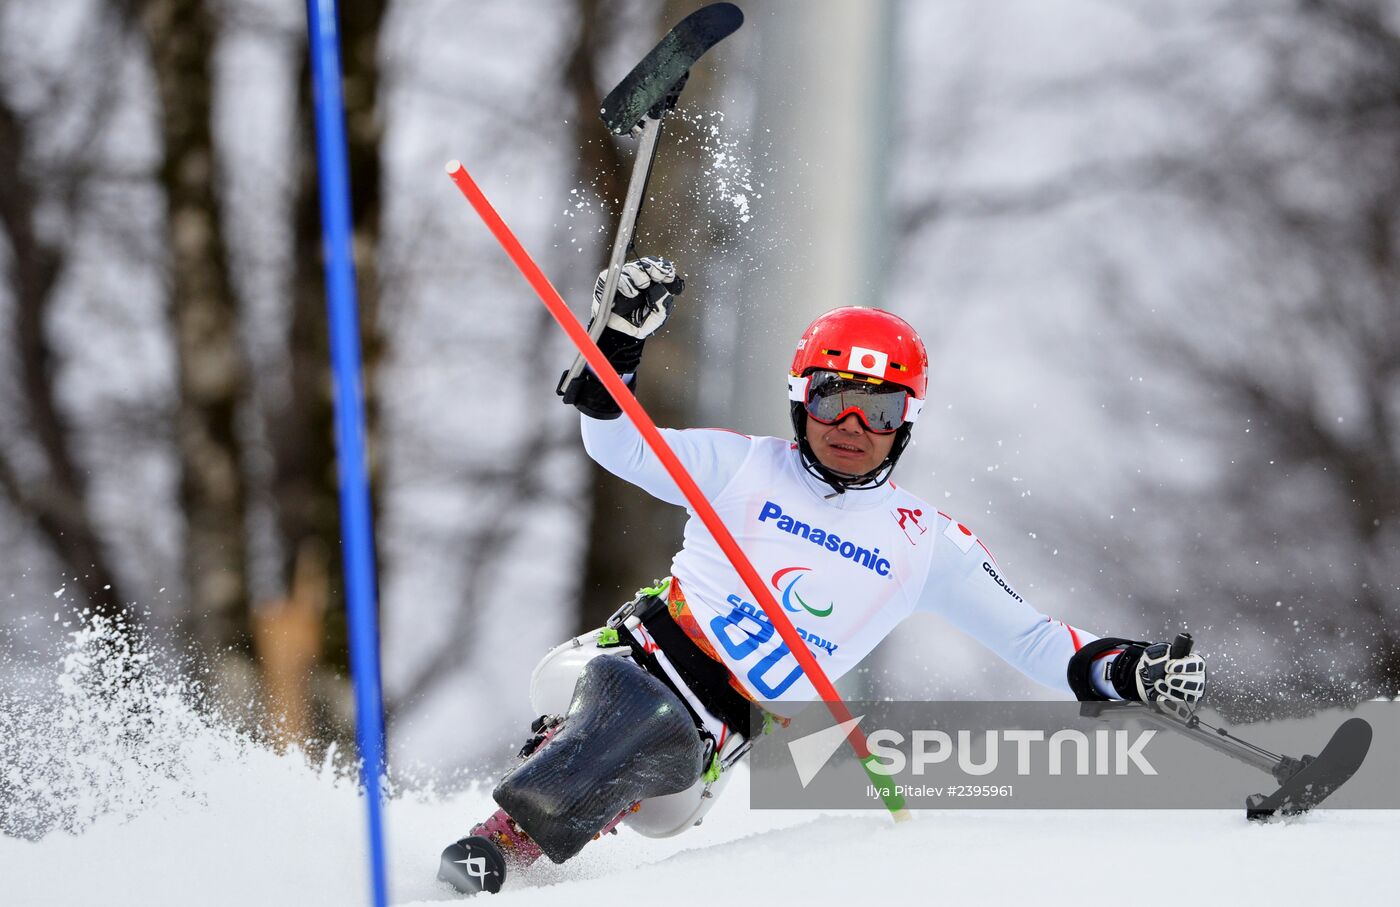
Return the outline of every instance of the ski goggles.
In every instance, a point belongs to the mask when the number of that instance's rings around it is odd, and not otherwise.
[[[907,388],[875,379],[869,379],[849,373],[819,370],[800,377],[789,377],[790,399],[803,404],[808,414],[819,423],[830,425],[839,423],[854,412],[869,431],[879,434],[890,433],[917,419],[922,403]]]

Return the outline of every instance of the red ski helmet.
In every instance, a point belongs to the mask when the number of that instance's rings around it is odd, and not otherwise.
[[[790,371],[791,377],[800,377],[812,370],[819,369],[861,375],[901,385],[911,391],[914,398],[921,402],[926,398],[928,378],[928,360],[924,345],[911,325],[895,315],[880,309],[849,306],[835,309],[820,316],[808,327],[798,342]]]
[[[893,467],[907,445],[913,422],[917,419],[927,395],[928,361],[926,349],[914,328],[896,315],[879,309],[851,306],[828,311],[811,323],[798,342],[789,375],[789,392],[792,420],[801,455],[808,471],[840,491],[856,487],[875,487],[888,480]],[[872,384],[893,384],[908,391],[903,420],[888,458],[874,470],[862,476],[849,476],[834,472],[819,463],[806,439],[806,423],[809,376],[816,371],[831,371],[847,378],[861,378]]]

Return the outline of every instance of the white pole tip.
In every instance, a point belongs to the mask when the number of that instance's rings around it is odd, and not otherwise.
[[[446,172],[450,175],[462,169],[462,165],[459,160],[453,159],[446,164]]]

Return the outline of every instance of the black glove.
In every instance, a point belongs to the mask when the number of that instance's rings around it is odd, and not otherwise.
[[[617,373],[625,376],[628,387],[633,390],[645,340],[660,328],[668,316],[675,297],[682,292],[684,284],[673,263],[663,258],[647,257],[623,264],[619,277],[612,312],[597,344]],[[616,419],[622,411],[595,374],[587,369],[580,377],[580,387],[573,404],[585,415],[599,419]],[[595,319],[600,309],[608,272],[599,273],[593,293],[592,313]]]
[[[683,291],[684,281],[678,276],[674,262],[658,257],[645,257],[624,264],[621,268],[615,294],[612,313],[607,323],[607,330],[613,330],[638,339],[644,339],[657,331],[667,318],[675,296]],[[601,305],[607,274],[606,270],[599,273],[593,292],[592,318],[596,318]]]
[[[1172,700],[1193,705],[1203,697],[1206,687],[1207,673],[1204,661],[1200,656],[1189,652],[1181,657],[1171,657],[1171,643],[1160,642],[1144,646],[1139,644],[1128,646],[1112,663],[1108,677],[1121,698],[1148,702],[1163,700]]]
[[[1071,659],[1069,667],[1069,684],[1080,700],[1104,700],[1092,683],[1090,671],[1104,671],[1103,675],[1121,699],[1146,702],[1170,701],[1183,703],[1192,709],[1205,696],[1207,673],[1204,659],[1189,651],[1177,657],[1172,656],[1170,642],[1149,643],[1109,637],[1097,640],[1081,648]],[[1104,656],[1116,647],[1123,650],[1109,662]]]

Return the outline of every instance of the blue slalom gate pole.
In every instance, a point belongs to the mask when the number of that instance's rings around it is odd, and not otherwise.
[[[358,745],[367,805],[373,903],[377,907],[387,904],[387,892],[380,780],[383,772],[384,751],[374,554],[364,427],[360,342],[354,266],[351,249],[351,217],[336,0],[307,0],[320,196],[326,266],[331,356],[335,390],[335,418],[351,673],[355,691]]]

